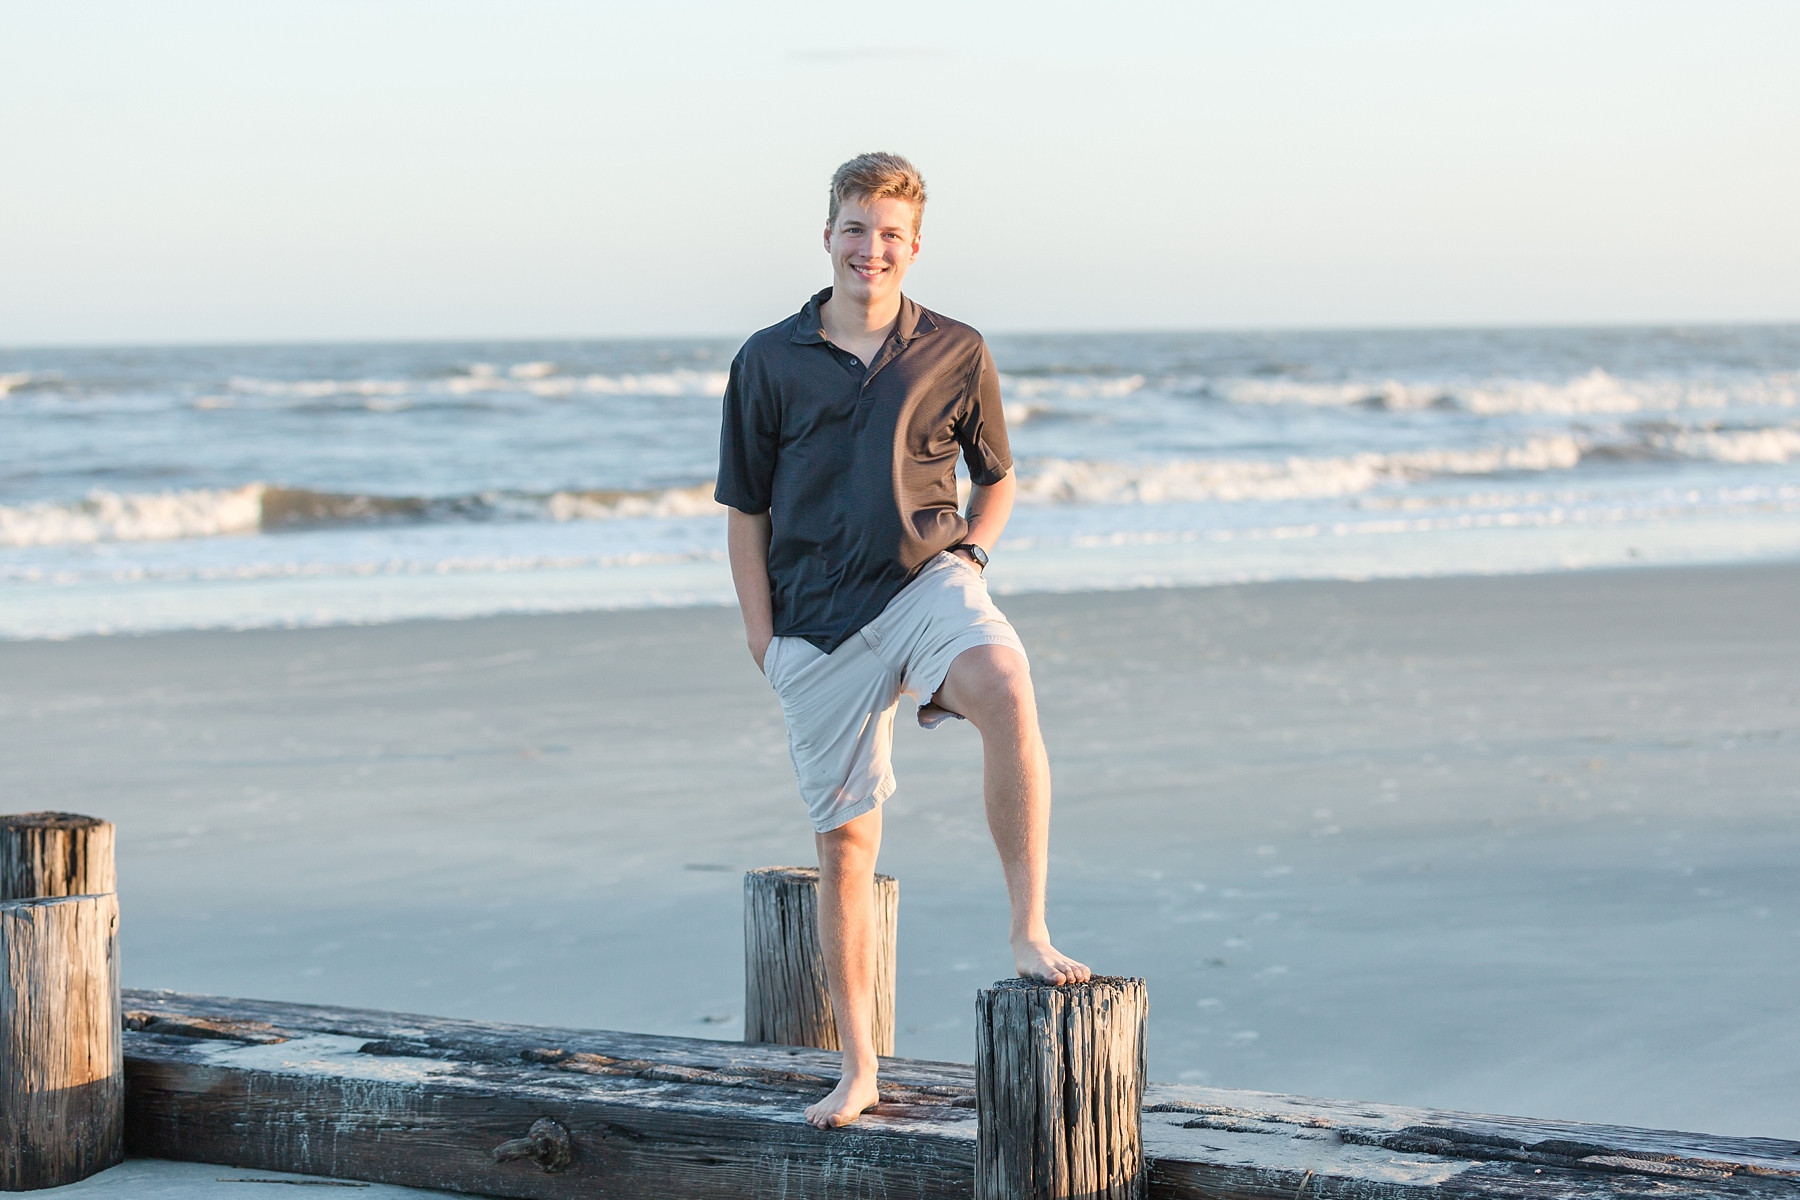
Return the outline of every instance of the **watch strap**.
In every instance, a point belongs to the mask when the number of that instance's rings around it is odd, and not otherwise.
[[[959,550],[968,550],[978,566],[985,568],[989,562],[989,555],[980,545],[970,542],[964,542],[952,547],[952,552]]]

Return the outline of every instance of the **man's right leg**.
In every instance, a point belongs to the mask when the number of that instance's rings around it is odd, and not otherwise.
[[[966,718],[980,731],[983,744],[983,789],[988,822],[1001,862],[1011,905],[1009,937],[1018,975],[1055,984],[1084,982],[1092,977],[1090,968],[1057,950],[1051,943],[1045,915],[1051,792],[1050,769],[1039,727],[1029,667],[1023,655],[1007,645],[979,645],[958,653],[932,701],[942,708]]]
[[[881,809],[877,807],[835,829],[815,835],[819,860],[819,936],[826,967],[834,1017],[843,1053],[843,1073],[837,1086],[826,1098],[806,1108],[806,1120],[822,1129],[848,1124],[878,1100],[877,1077],[878,1061],[873,1039],[874,991],[878,932],[874,888],[874,870],[881,838]]]

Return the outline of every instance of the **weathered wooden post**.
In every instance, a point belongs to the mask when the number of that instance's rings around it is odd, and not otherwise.
[[[745,1041],[841,1050],[818,936],[818,872],[816,868],[774,867],[749,870],[745,877]],[[898,883],[893,877],[876,874],[875,887],[879,936],[873,1037],[878,1054],[894,1054]]]
[[[1003,980],[977,993],[977,1127],[976,1200],[1143,1199],[1147,1189],[1141,1134],[1141,1113],[1146,1071],[1147,988],[1143,979],[1098,977],[1086,983],[1057,986],[1019,979]]]
[[[114,827],[110,822],[70,813],[37,812],[0,816],[0,901],[52,897],[116,893],[114,854]]]
[[[20,1191],[72,1184],[123,1159],[123,1063],[112,824],[63,812],[0,816],[0,1190]]]

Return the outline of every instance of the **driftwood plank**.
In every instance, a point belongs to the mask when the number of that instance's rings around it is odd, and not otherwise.
[[[127,991],[127,1145],[140,1154],[517,1197],[963,1197],[972,1195],[976,1136],[973,1067],[902,1059],[884,1060],[884,1103],[851,1129],[823,1133],[805,1124],[799,1110],[836,1080],[838,1055],[824,1050],[436,1019],[390,1013]],[[1143,1133],[1152,1197],[1341,1200],[1436,1200],[1440,1198],[1743,1197],[1800,1200],[1800,1143],[1613,1128],[1151,1083],[1144,1096]],[[495,1162],[496,1147],[535,1154],[546,1120],[566,1131],[570,1162],[553,1173],[529,1157]]]

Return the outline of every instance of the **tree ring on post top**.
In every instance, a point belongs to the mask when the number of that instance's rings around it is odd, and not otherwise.
[[[106,894],[116,891],[114,856],[114,827],[110,821],[68,812],[41,811],[0,816],[0,901]]]
[[[79,814],[54,811],[38,811],[25,813],[0,815],[0,826],[16,828],[37,828],[67,830],[91,828],[109,823],[101,819]]]

